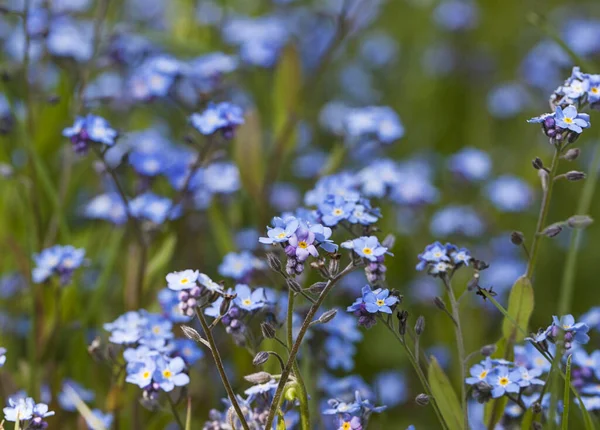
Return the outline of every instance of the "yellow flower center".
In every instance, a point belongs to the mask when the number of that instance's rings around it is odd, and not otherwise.
[[[385,303],[385,301],[381,299],[378,299],[376,302],[377,306],[381,306],[380,307],[384,305]]]
[[[564,324],[562,327],[563,327],[563,329],[567,330],[571,328],[571,326],[569,325]]]
[[[564,117],[564,121],[568,124],[569,124],[573,123],[573,119],[571,118],[567,118],[569,117],[565,118]]]
[[[335,208],[333,211],[333,213],[334,215],[339,216],[343,214],[343,210],[339,208]]]
[[[371,248],[367,247],[364,247],[366,248],[363,248],[362,252],[364,252],[362,253],[366,255],[370,255],[374,252],[373,251]]]
[[[480,379],[484,379],[487,376],[488,372],[487,370],[483,370],[480,374],[479,377]]]
[[[298,247],[303,248],[301,249],[306,249],[308,246],[307,242],[305,241],[301,241],[298,243]]]
[[[282,232],[276,237],[281,238],[283,238],[287,235],[283,232]]]
[[[243,300],[243,304],[247,306],[251,305],[252,303],[251,299],[248,298]]]
[[[148,379],[150,376],[150,372],[146,371],[142,374],[142,376],[144,379]]]
[[[152,330],[154,334],[160,334],[161,330],[159,326],[154,326]]]
[[[188,283],[189,283],[189,279],[188,278],[184,278],[180,280],[180,284],[184,284],[184,285]]]
[[[592,87],[590,91],[594,94],[598,94],[600,91],[600,89],[597,87]]]
[[[172,376],[172,372],[170,370],[166,369],[162,372],[165,378],[170,378]]]
[[[498,384],[502,386],[504,386],[508,385],[510,381],[509,381],[508,377],[500,377],[498,381]]]
[[[351,425],[350,422],[344,422],[342,425],[342,429],[345,430],[349,430],[351,429]]]

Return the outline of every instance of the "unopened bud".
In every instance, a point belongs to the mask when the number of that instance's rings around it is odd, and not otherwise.
[[[593,219],[590,217],[586,215],[574,215],[567,220],[567,225],[572,228],[575,228],[582,229],[587,227],[593,223]]]
[[[542,188],[545,192],[548,188],[548,174],[545,170],[541,169],[539,170],[538,171],[538,175],[540,179]]]
[[[332,309],[323,313],[318,320],[319,323],[326,323],[330,321],[335,317],[337,313],[337,309]]]
[[[563,229],[561,224],[552,224],[544,229],[540,234],[544,235],[550,238],[554,237],[561,233]]]
[[[400,336],[404,336],[406,332],[406,325],[409,314],[407,311],[404,310],[397,313],[397,317],[399,321],[399,328],[398,328]]]
[[[532,162],[533,167],[537,170],[543,169],[544,167],[542,160],[538,157],[536,157]]]
[[[228,313],[232,299],[231,297],[225,297],[222,302],[220,306],[220,311],[219,309],[220,315],[225,315]]]
[[[254,366],[259,366],[267,362],[269,358],[269,353],[264,351],[261,351],[256,354],[252,362]]]
[[[562,157],[564,159],[568,161],[573,161],[577,159],[579,157],[580,153],[580,149],[576,148],[571,148],[573,149],[569,149]]]
[[[446,310],[446,306],[442,299],[439,297],[435,297],[433,301],[436,306],[437,307],[441,310],[445,311]]]
[[[427,406],[429,403],[429,396],[426,394],[422,393],[418,395],[417,395],[415,399],[415,402],[420,406]]]
[[[484,346],[480,349],[481,356],[488,357],[495,353],[497,349],[496,345],[492,344]]]
[[[289,289],[297,293],[300,293],[302,289],[300,284],[294,279],[290,278],[286,279],[286,284]]]
[[[197,342],[201,342],[202,340],[201,336],[200,335],[196,330],[191,327],[183,325],[182,324],[181,329],[185,336]]]
[[[570,181],[577,181],[585,179],[586,175],[584,172],[576,171],[570,171],[565,174],[566,179]]]
[[[538,422],[539,421],[535,421],[533,422],[532,423],[532,430],[543,430],[544,427],[543,427],[542,423]]]
[[[327,282],[320,281],[315,283],[308,288],[309,292],[316,294],[320,294],[323,290],[327,284]]]
[[[275,254],[271,253],[267,253],[266,258],[267,258],[267,262],[269,266],[273,271],[277,272],[281,272],[282,268],[281,261]]]
[[[417,336],[420,336],[423,332],[425,328],[425,319],[423,316],[419,316],[415,324],[415,325],[414,329]]]
[[[244,376],[244,379],[249,382],[255,384],[263,384],[270,381],[272,379],[272,375],[266,372],[262,371],[260,372],[259,372]]]
[[[523,244],[525,238],[523,233],[519,231],[512,231],[510,239],[512,244],[519,246]]]
[[[531,408],[533,413],[536,414],[540,414],[542,411],[542,407],[540,403],[538,402],[536,402],[532,404]]]
[[[332,258],[331,260],[330,258],[328,269],[329,273],[333,276],[337,275],[337,274],[339,270],[339,264],[340,266],[339,258]]]
[[[487,270],[485,269],[489,268],[489,264],[486,262],[482,260],[474,260],[473,262],[473,266],[475,270],[480,271]]]
[[[276,334],[276,330],[275,329],[270,323],[266,322],[262,322],[260,328],[261,326],[261,331],[264,338],[271,339],[275,338]]]

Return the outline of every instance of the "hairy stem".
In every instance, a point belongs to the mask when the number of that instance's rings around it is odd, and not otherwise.
[[[560,148],[556,148],[550,169],[549,170],[547,184],[543,192],[543,196],[537,223],[535,234],[533,240],[528,264],[526,274],[527,278],[532,279],[534,272],[538,256],[539,248],[542,238],[541,232],[543,231],[549,210],[554,183],[554,179],[557,171],[561,152]]]
[[[457,343],[457,348],[459,361],[461,382],[460,384],[461,388],[461,403],[463,411],[464,421],[464,428],[468,428],[468,416],[467,395],[465,383],[465,355],[466,357],[465,351],[464,342],[460,320],[459,304],[455,296],[450,280],[444,277],[443,280],[448,292],[448,295],[450,299],[453,319],[455,323],[454,325]]]
[[[271,428],[286,384],[292,371],[294,363],[303,339],[314,317],[328,294],[338,281],[357,267],[351,262],[348,266],[337,275],[329,280],[315,303],[311,306],[305,319],[303,322],[297,337],[292,347],[284,370],[283,371],[273,399],[270,408],[265,427],[267,429]]]
[[[207,341],[208,341],[213,358],[230,401],[239,419],[244,430],[250,430],[249,426],[240,407],[234,392],[225,371],[223,363],[214,338],[204,315],[196,308],[196,314],[204,332]]]
[[[300,390],[300,410],[301,426],[302,430],[310,430],[310,414],[307,391],[296,359],[294,361],[292,369],[298,383]],[[293,314],[295,294],[291,289],[288,289],[288,303],[286,327],[287,333],[287,347],[289,351],[292,347],[293,343]]]
[[[569,248],[566,256],[564,269],[561,286],[560,298],[558,301],[558,315],[564,315],[570,312],[574,292],[575,274],[576,276],[578,252],[583,232],[583,229],[575,229],[572,233]],[[589,212],[594,194],[600,166],[600,144],[597,144],[594,153],[588,172],[588,176],[584,185],[577,209],[577,215],[584,215]]]

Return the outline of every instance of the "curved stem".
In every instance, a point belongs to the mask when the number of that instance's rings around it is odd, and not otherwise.
[[[221,378],[222,382],[232,405],[244,430],[250,430],[249,426],[241,409],[238,402],[225,371],[223,363],[215,341],[206,319],[202,313],[196,309],[196,314],[205,334],[206,339],[209,343],[211,352]]]
[[[534,235],[528,264],[526,274],[527,278],[531,279],[533,275],[538,256],[538,252],[542,237],[541,233],[544,228],[549,210],[552,193],[554,185],[554,180],[557,170],[560,158],[559,157],[561,152],[560,148],[556,148],[550,169],[548,174],[548,178],[546,188],[544,189],[543,196],[537,223],[535,235]]]
[[[566,256],[564,269],[561,286],[560,298],[558,301],[559,306],[558,315],[564,315],[569,313],[571,306],[574,290],[574,285],[577,266],[577,257],[583,231],[582,229],[575,229],[572,233],[569,248]],[[585,215],[590,210],[592,199],[594,194],[600,166],[600,144],[597,144],[594,153],[588,172],[588,176],[584,185],[577,209],[577,215]]]
[[[461,327],[460,318],[459,305],[457,301],[449,279],[443,278],[443,280],[448,292],[451,304],[453,319],[455,323],[454,327],[456,335],[458,356],[459,360],[461,383],[461,403],[463,411],[464,421],[464,428],[468,429],[468,415],[467,394],[465,384],[465,378],[466,374],[465,367],[465,352],[464,341]]]
[[[296,359],[293,364],[293,372],[300,389],[300,410],[301,426],[302,430],[310,430],[310,414],[307,391]],[[287,333],[287,346],[288,350],[292,348],[293,342],[293,314],[295,294],[291,289],[288,289],[288,303],[286,327]]]
[[[293,365],[304,337],[315,315],[328,294],[336,283],[347,274],[354,270],[357,267],[351,262],[348,266],[337,275],[329,280],[315,303],[310,308],[307,315],[304,320],[297,337],[292,347],[284,370],[281,375],[281,377],[271,404],[265,427],[265,429],[271,429],[283,391],[286,384],[292,371]]]

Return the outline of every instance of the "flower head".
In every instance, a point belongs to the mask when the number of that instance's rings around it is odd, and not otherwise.
[[[340,245],[344,248],[353,250],[357,255],[370,261],[376,261],[385,254],[387,253],[388,248],[381,245],[377,237],[375,236],[364,236],[359,238],[344,242]]]

